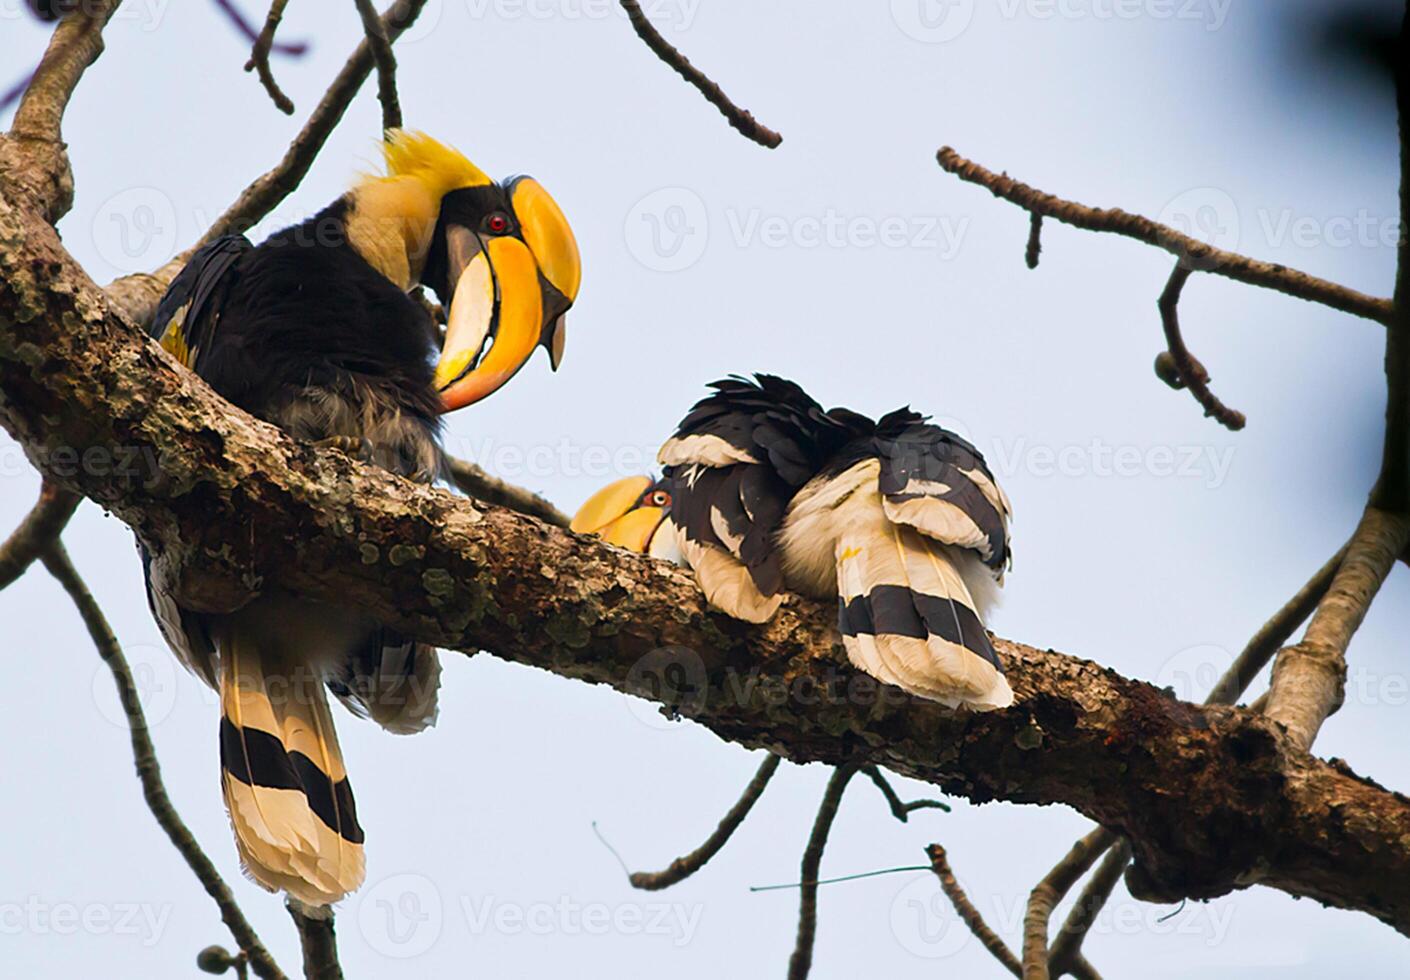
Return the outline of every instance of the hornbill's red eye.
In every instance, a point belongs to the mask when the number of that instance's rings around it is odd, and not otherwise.
[[[506,215],[499,213],[494,213],[489,216],[486,221],[486,227],[491,233],[498,234],[502,234],[508,231],[510,226],[510,222]]]
[[[648,501],[650,505],[658,507],[669,507],[671,500],[670,494],[663,490],[658,490],[653,492],[649,496]]]

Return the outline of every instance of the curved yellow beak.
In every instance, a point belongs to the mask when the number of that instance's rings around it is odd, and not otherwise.
[[[570,531],[587,534],[598,533],[628,512],[653,483],[648,476],[633,476],[616,481],[595,492],[579,509],[570,523]]]
[[[547,347],[555,371],[561,361],[565,338],[564,315],[575,299],[581,282],[580,258],[575,238],[561,209],[543,187],[530,177],[518,177],[506,186],[518,228],[518,235],[487,236],[457,225],[447,229],[448,280],[455,285],[448,315],[446,340],[433,381],[440,392],[445,413],[472,404],[499,389],[525,364],[538,344]]]

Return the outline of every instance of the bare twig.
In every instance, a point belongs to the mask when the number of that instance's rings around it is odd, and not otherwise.
[[[100,608],[74,567],[61,543],[56,540],[42,556],[43,564],[71,597],[101,657],[112,673],[120,701],[129,726],[133,756],[145,800],[154,817],[218,907],[222,918],[256,975],[267,980],[287,980],[237,905],[233,895],[176,810],[165,789],[154,747],[150,738],[140,698],[130,670],[117,640]]]
[[[338,958],[333,914],[330,908],[326,918],[316,918],[305,915],[291,903],[286,907],[295,923],[300,937],[305,980],[343,980],[344,976]]]
[[[364,37],[339,73],[277,165],[253,181],[213,224],[193,247],[183,252],[154,273],[144,273],[123,277],[105,287],[110,298],[135,322],[145,325],[151,318],[165,288],[198,247],[224,235],[243,232],[267,215],[297,188],[375,64],[369,42]],[[396,0],[382,17],[388,38],[394,41],[416,20],[427,0]]]
[[[816,910],[819,869],[829,833],[847,784],[858,769],[852,765],[840,765],[834,771],[826,787],[801,863],[800,911],[795,948],[790,958],[787,976],[788,980],[806,980],[811,968],[817,921]]]
[[[1410,514],[1391,514],[1368,506],[1323,600],[1319,603],[1301,643],[1281,649],[1275,662],[1266,715],[1286,728],[1296,745],[1307,751],[1326,718],[1340,706],[1344,693],[1347,648],[1389,572],[1410,542]]]
[[[1089,231],[1115,233],[1166,250],[1205,271],[1323,305],[1384,324],[1391,322],[1392,302],[1388,299],[1371,296],[1290,268],[1219,249],[1155,221],[1117,209],[1099,209],[1062,199],[990,170],[961,156],[948,145],[936,155],[941,168],[965,181],[987,188],[993,194],[1025,209]]]
[[[292,115],[295,109],[294,104],[282,90],[275,80],[270,63],[270,53],[275,41],[275,35],[281,22],[288,0],[273,0],[263,27],[255,39],[250,57],[244,67],[247,72],[254,70],[266,91],[277,108],[287,115]],[[239,23],[239,15],[229,8],[236,17]]]
[[[693,851],[672,861],[665,870],[654,872],[637,872],[629,874],[629,881],[634,887],[645,890],[660,890],[678,883],[702,868],[727,842],[749,813],[779,766],[780,758],[770,753],[762,762],[741,796],[702,845]]]
[[[1049,980],[1048,948],[1048,927],[1052,911],[1061,899],[1091,866],[1094,862],[1116,839],[1115,835],[1103,828],[1097,828],[1076,843],[1069,852],[1035,887],[1030,895],[1024,922],[1023,963],[1023,980]]]
[[[783,141],[780,134],[758,122],[749,111],[733,103],[719,86],[697,68],[676,48],[666,41],[645,16],[637,0],[620,0],[621,5],[627,14],[635,31],[653,53],[679,74],[723,114],[731,126],[747,138],[768,148],[776,148]]]
[[[46,481],[42,486],[39,500],[14,531],[0,546],[0,589],[6,588],[22,575],[44,550],[56,540],[76,509],[81,497]]]
[[[1243,413],[1225,406],[1209,389],[1207,374],[1190,353],[1181,334],[1178,317],[1178,303],[1184,286],[1192,271],[1183,261],[1178,261],[1159,299],[1158,304],[1168,348],[1181,380],[1204,409],[1206,416],[1212,416],[1224,426],[1235,431],[1242,429],[1247,421]]]
[[[217,7],[224,12],[231,23],[246,40],[252,44],[258,41],[258,36],[252,24],[231,0],[214,0]],[[301,56],[307,52],[309,45],[305,42],[272,42],[271,51],[282,55]]]
[[[932,870],[936,875],[944,892],[950,900],[960,918],[991,954],[1015,977],[1022,976],[1022,967],[1018,959],[998,935],[989,928],[956,879],[949,865],[945,848],[938,843],[927,846],[926,852],[931,862]]]
[[[464,493],[484,502],[509,508],[562,528],[569,527],[570,519],[544,498],[528,490],[516,486],[491,475],[476,464],[451,457],[448,461],[452,482]]]
[[[378,95],[382,110],[383,131],[402,128],[402,114],[398,96],[396,76],[397,66],[390,39],[371,0],[355,0],[375,61],[378,83]]]
[[[1128,842],[1122,839],[1113,846],[1085,887],[1060,930],[1048,953],[1049,968],[1054,976],[1075,972],[1074,968],[1081,956],[1081,946],[1098,913],[1108,900],[1115,886],[1131,859],[1131,850]]]
[[[894,817],[901,822],[908,822],[910,812],[922,809],[939,809],[949,813],[952,808],[944,802],[932,799],[919,799],[908,802],[902,801],[881,770],[876,765],[869,765],[862,768],[862,772],[869,777],[882,793],[888,804]]]
[[[1043,216],[1040,212],[1035,211],[1030,213],[1030,226],[1029,235],[1025,251],[1025,261],[1028,269],[1036,269],[1039,264],[1042,247],[1041,236]]]

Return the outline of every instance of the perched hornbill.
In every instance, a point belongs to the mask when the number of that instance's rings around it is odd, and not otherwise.
[[[387,174],[367,177],[317,215],[254,246],[243,236],[224,237],[199,250],[173,282],[158,308],[153,330],[163,346],[236,405],[298,438],[344,449],[410,478],[430,483],[442,469],[440,414],[485,397],[507,381],[542,342],[557,368],[564,340],[563,316],[577,294],[580,272],[576,243],[562,212],[540,184],[525,176],[496,184],[461,154],[419,133],[390,132],[384,146]],[[420,731],[435,720],[440,668],[435,650],[380,625],[360,610],[323,605],[272,589],[231,615],[205,615],[181,608],[158,573],[160,563],[144,553],[149,599],[163,634],[186,665],[220,692],[222,786],[242,862],[253,880],[317,910],[358,887],[364,876],[363,838],[324,691],[325,683],[351,710],[398,734]],[[437,329],[425,307],[407,293],[419,283],[431,288],[448,307],[446,339],[436,363]]]
[[[580,507],[570,523],[570,531],[598,535],[609,543],[660,559],[684,563],[676,538],[676,529],[670,518],[671,497],[666,480],[654,480],[646,476],[634,476],[621,479],[598,490]]]
[[[905,407],[874,421],[844,408],[825,410],[793,382],[758,374],[756,382],[737,377],[713,383],[714,393],[698,402],[659,452],[666,473],[661,486],[679,548],[710,602],[736,618],[763,623],[775,614],[785,589],[820,598],[839,598],[839,629],[851,662],[874,677],[925,698],[985,710],[1011,705],[1013,696],[983,624],[1009,561],[1009,503],[978,451],[966,441]]]

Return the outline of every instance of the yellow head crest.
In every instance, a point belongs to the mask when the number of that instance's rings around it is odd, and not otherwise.
[[[492,184],[492,180],[461,153],[423,133],[404,130],[389,130],[383,145],[388,178],[411,177],[422,183],[439,197],[458,189]]]

